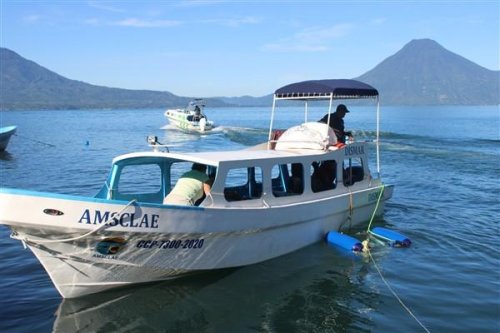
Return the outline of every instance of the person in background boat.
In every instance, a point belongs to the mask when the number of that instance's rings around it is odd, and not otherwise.
[[[336,135],[338,142],[345,143],[346,136],[352,139],[352,132],[346,132],[344,126],[344,118],[346,114],[350,112],[344,104],[339,104],[336,109],[336,111],[332,114],[330,116],[329,126],[333,129]],[[326,124],[328,120],[328,113],[319,121]]]
[[[201,199],[210,192],[212,181],[206,173],[206,165],[194,163],[191,170],[183,174],[178,180],[175,186],[165,198],[163,202],[165,204],[190,205],[192,206],[198,204]]]
[[[201,111],[200,107],[197,104],[195,107],[194,113],[195,112],[194,116],[193,117],[193,121],[198,121],[202,118]]]

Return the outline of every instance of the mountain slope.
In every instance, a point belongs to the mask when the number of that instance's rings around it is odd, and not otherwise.
[[[177,96],[169,92],[164,92],[145,90],[132,90],[97,86],[74,80],[70,80],[20,56],[16,53],[5,48],[0,48],[0,62],[1,66],[0,77],[1,88],[0,99],[0,109],[4,110],[15,109],[79,109],[102,108],[160,108],[186,105],[191,98]],[[212,104],[225,105],[223,102],[214,100]]]
[[[458,55],[447,50],[435,41],[428,39],[422,39],[411,41],[395,54],[387,58],[374,68],[356,79],[370,84],[376,87],[379,91],[383,104],[418,105],[451,104],[473,105],[490,104],[500,104],[500,72],[486,69]]]
[[[435,41],[428,39],[421,39],[411,41],[395,54],[387,58],[371,70],[355,79],[371,84],[378,89],[383,105],[442,105],[446,104],[477,105],[500,105],[500,72],[489,70],[445,49]],[[98,86],[65,78],[5,48],[0,48],[0,110],[21,109],[80,109],[103,108],[157,108],[178,107],[186,105],[191,98],[177,96],[172,93],[146,90],[131,90]],[[272,94],[260,97],[243,96],[239,97],[219,97],[206,99],[208,106],[269,106],[272,102]]]

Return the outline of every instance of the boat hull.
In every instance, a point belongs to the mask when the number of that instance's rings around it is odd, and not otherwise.
[[[385,187],[384,193],[377,207],[378,196],[382,186],[370,188],[298,204],[255,208],[214,208],[186,207],[136,203],[127,206],[127,202],[29,192],[2,189],[0,193],[0,223],[10,227],[14,238],[21,240],[30,248],[46,270],[61,295],[66,298],[73,298],[131,284],[171,279],[202,271],[249,265],[271,259],[294,251],[321,240],[329,230],[340,230],[358,226],[370,219],[377,206],[376,215],[382,215],[384,202],[392,196],[392,186]],[[101,228],[108,221],[107,228]],[[29,206],[30,210],[22,209]]]
[[[213,128],[213,122],[209,121],[189,121],[187,118],[188,115],[182,110],[177,111],[175,110],[168,110],[165,112],[165,116],[168,120],[170,124],[184,131],[190,132],[205,133],[211,131]]]
[[[10,140],[11,136],[15,134],[17,127],[15,126],[7,126],[9,127],[4,127],[0,128],[0,151],[5,151]]]

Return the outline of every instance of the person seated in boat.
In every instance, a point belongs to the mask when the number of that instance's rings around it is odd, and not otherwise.
[[[198,204],[201,199],[210,192],[212,181],[206,173],[207,166],[205,165],[194,163],[191,170],[183,174],[178,180],[175,186],[165,198],[163,202],[165,204],[190,205],[192,206]]]
[[[328,160],[320,163],[314,162],[313,165],[314,171],[311,178],[311,187],[313,192],[319,192],[329,190],[335,188],[336,173],[336,162],[332,160]]]
[[[346,136],[352,139],[352,132],[346,132],[344,126],[344,118],[346,114],[350,112],[344,104],[339,104],[336,109],[334,113],[330,115],[329,125],[334,131],[337,137],[337,141],[341,143],[345,143]],[[318,122],[327,123],[328,121],[328,113]]]
[[[199,105],[195,106],[193,118],[192,120],[195,121],[199,121],[202,117],[201,110],[199,106],[197,106]]]
[[[291,174],[289,184],[289,192],[295,194],[299,194],[303,193],[303,168],[301,163],[293,163],[291,166]]]

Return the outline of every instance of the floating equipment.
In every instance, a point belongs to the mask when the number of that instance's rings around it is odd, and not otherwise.
[[[363,250],[363,246],[360,241],[356,239],[347,235],[334,231],[329,231],[327,234],[326,239],[328,243],[339,246],[345,249],[355,252],[360,252]]]
[[[411,244],[411,240],[405,236],[395,231],[380,227],[377,227],[372,229],[369,233],[374,236],[382,239],[388,242],[389,246],[394,247],[409,247]]]

